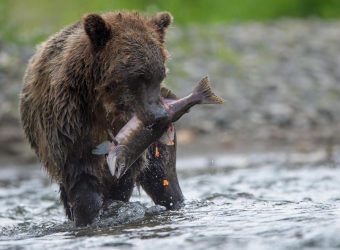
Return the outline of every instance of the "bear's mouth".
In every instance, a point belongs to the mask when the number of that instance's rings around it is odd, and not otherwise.
[[[166,108],[162,101],[161,102],[161,98],[157,99],[159,100],[153,101],[144,101],[140,104],[135,105],[133,112],[129,114],[129,115],[131,119],[133,115],[135,115],[146,125],[148,125],[154,123],[167,117],[167,113]]]

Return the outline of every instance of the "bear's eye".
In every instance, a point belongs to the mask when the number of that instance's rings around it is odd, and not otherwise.
[[[147,84],[148,80],[149,79],[147,79],[145,74],[141,74],[137,76],[139,77],[136,78],[136,82],[139,82],[141,84]]]
[[[145,75],[138,75],[136,78],[132,79],[131,80],[131,84],[134,85],[141,85],[147,83],[147,81],[145,77]]]
[[[129,88],[132,90],[136,90],[140,88],[145,82],[144,79],[138,77],[138,78],[131,79],[128,83]]]
[[[113,85],[108,85],[105,87],[106,91],[113,91],[114,87]]]

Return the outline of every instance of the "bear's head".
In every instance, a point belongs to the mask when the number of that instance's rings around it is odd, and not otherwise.
[[[168,13],[163,12],[151,17],[144,17],[135,12],[120,12],[118,13],[107,13],[102,15],[92,14],[86,15],[83,20],[83,25],[89,46],[95,61],[97,78],[96,89],[100,100],[104,103],[104,107],[111,108],[107,106],[114,105],[121,110],[136,114],[141,119],[157,119],[158,116],[162,116],[165,112],[160,100],[160,85],[166,75],[165,61],[169,57],[164,45],[164,39],[165,33],[172,20],[172,16]]]

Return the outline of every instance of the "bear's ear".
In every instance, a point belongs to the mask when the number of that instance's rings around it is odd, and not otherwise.
[[[83,23],[85,31],[89,38],[95,50],[97,50],[105,46],[106,42],[111,38],[111,31],[109,26],[108,25],[100,15],[94,14],[87,14],[83,19]]]
[[[152,23],[156,26],[158,32],[160,33],[162,41],[164,39],[164,35],[167,28],[171,23],[173,18],[171,14],[167,12],[163,12],[159,13],[151,19]]]

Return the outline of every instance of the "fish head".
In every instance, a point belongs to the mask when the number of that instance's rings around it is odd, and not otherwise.
[[[130,166],[132,164],[129,164],[127,156],[128,154],[127,150],[128,150],[126,146],[122,145],[118,145],[108,154],[106,159],[108,164],[111,175],[116,177],[118,179],[123,175],[124,175]]]
[[[127,171],[131,165],[128,160],[128,159],[125,155],[120,157],[117,160],[117,166],[115,174],[115,177],[118,179],[124,175]]]

